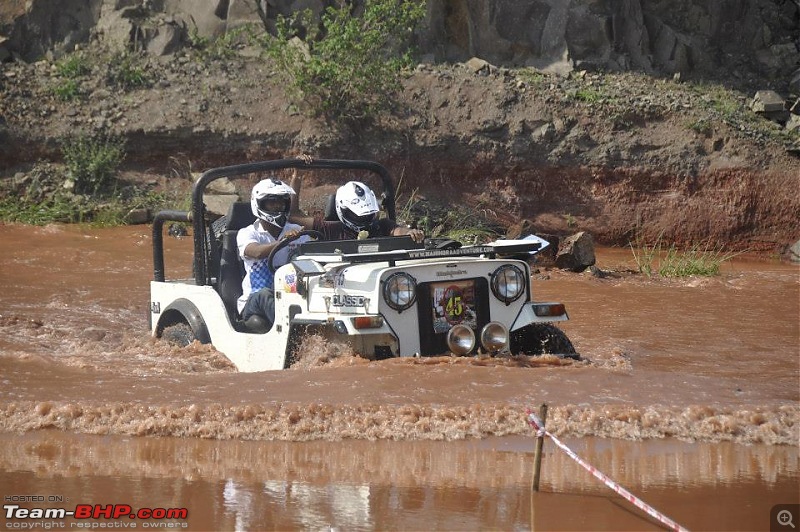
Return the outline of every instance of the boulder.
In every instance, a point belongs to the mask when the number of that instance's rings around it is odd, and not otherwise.
[[[220,194],[236,194],[236,188],[233,182],[226,178],[222,178],[213,181],[208,185],[208,189],[211,193]]]
[[[149,209],[145,208],[137,208],[129,211],[126,216],[126,223],[133,225],[137,225],[149,223],[151,220],[151,214]]]
[[[786,130],[791,131],[800,131],[800,115],[792,114],[787,121],[785,126]]]
[[[227,31],[240,26],[252,23],[261,23],[256,2],[249,0],[230,0],[227,13]]]
[[[792,262],[796,263],[800,263],[800,240],[796,241],[788,250],[788,259]]]
[[[220,216],[226,215],[231,205],[237,201],[238,201],[238,196],[234,194],[205,194],[203,200],[206,207],[206,211],[212,214]]]
[[[185,24],[177,21],[167,21],[154,28],[148,33],[145,47],[148,53],[155,56],[162,56],[172,54],[180,50],[183,46],[187,32]]]
[[[105,43],[115,49],[123,49],[128,46],[131,40],[131,35],[135,34],[132,20],[124,16],[125,10],[116,9],[113,5],[108,5],[104,4],[100,17],[96,25],[95,29]]]
[[[757,92],[751,104],[752,110],[768,119],[781,124],[786,124],[790,117],[790,113],[786,108],[786,102],[780,95],[773,91],[762,91]]]
[[[751,103],[751,109],[757,113],[768,113],[785,111],[785,100],[777,92],[770,90],[762,90],[757,91]]]
[[[480,73],[483,71],[488,72],[490,65],[487,61],[476,57],[472,57],[464,65],[474,73]]]
[[[559,245],[556,255],[555,263],[558,268],[575,272],[580,272],[584,270],[588,267],[594,265],[596,260],[595,255],[593,238],[588,232],[580,232],[563,239]]]
[[[208,38],[216,38],[225,33],[229,3],[225,0],[166,0],[164,4],[164,11],[168,14],[185,21],[190,31],[196,32],[198,36]]]

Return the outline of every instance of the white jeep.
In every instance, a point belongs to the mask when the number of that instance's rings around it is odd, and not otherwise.
[[[450,354],[456,355],[513,353],[538,354],[546,352],[577,358],[570,340],[552,323],[569,319],[562,303],[533,301],[529,264],[518,258],[538,251],[548,243],[534,235],[524,240],[500,240],[482,245],[463,246],[457,242],[440,239],[418,244],[407,236],[335,241],[312,241],[301,244],[292,260],[275,271],[275,322],[267,333],[249,331],[235,309],[244,272],[236,244],[236,231],[255,221],[248,202],[234,202],[226,216],[211,220],[203,200],[207,185],[220,178],[234,179],[286,169],[364,171],[376,174],[383,186],[383,209],[388,217],[395,219],[395,188],[386,168],[371,161],[282,159],[217,168],[205,172],[193,186],[191,212],[161,210],[153,221],[154,279],[151,283],[150,320],[152,335],[185,345],[195,340],[211,344],[241,371],[250,372],[288,368],[294,360],[293,354],[304,334],[313,333],[350,346],[354,352],[371,359]],[[194,279],[166,280],[164,270],[163,225],[168,221],[192,223]]]

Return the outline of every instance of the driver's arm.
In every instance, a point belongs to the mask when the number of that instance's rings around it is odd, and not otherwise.
[[[273,249],[277,247],[283,240],[296,236],[301,231],[297,230],[291,230],[286,232],[281,239],[274,242],[262,244],[252,242],[246,246],[243,253],[248,257],[258,260],[268,258]]]

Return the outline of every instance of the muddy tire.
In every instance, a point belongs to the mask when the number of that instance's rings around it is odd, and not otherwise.
[[[285,357],[284,369],[287,369],[297,362],[300,357],[299,349],[306,334],[308,334],[310,326],[304,325],[293,325],[291,328],[287,344],[286,359]]]
[[[539,355],[547,353],[559,355],[568,358],[579,359],[579,356],[570,340],[562,330],[551,324],[533,324],[511,333],[510,342],[510,349],[513,354]]]
[[[182,322],[164,328],[161,338],[171,344],[180,347],[185,347],[191,343],[197,338],[194,332],[188,323]]]

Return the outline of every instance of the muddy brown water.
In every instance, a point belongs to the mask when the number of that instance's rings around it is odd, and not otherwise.
[[[368,362],[345,354],[332,360],[327,346],[309,341],[302,365],[282,372],[238,374],[209,346],[170,347],[147,336],[148,283],[153,275],[149,227],[91,229],[73,226],[28,227],[0,224],[0,483],[4,503],[27,508],[73,508],[79,504],[188,509],[188,518],[165,521],[120,519],[90,521],[120,528],[168,524],[193,530],[330,529],[479,530],[655,530],[663,527],[597,481],[550,442],[546,442],[540,493],[530,489],[535,438],[525,422],[525,409],[549,403],[548,428],[593,465],[685,527],[704,530],[768,530],[773,505],[800,502],[800,268],[775,261],[739,258],[711,279],[657,280],[624,272],[633,267],[629,250],[598,250],[599,267],[617,272],[604,278],[544,271],[533,276],[536,299],[565,301],[571,318],[563,327],[587,362],[564,362],[554,359],[431,358]],[[189,276],[191,240],[167,238],[167,277]],[[89,520],[19,519],[4,509],[3,528],[76,526]]]

